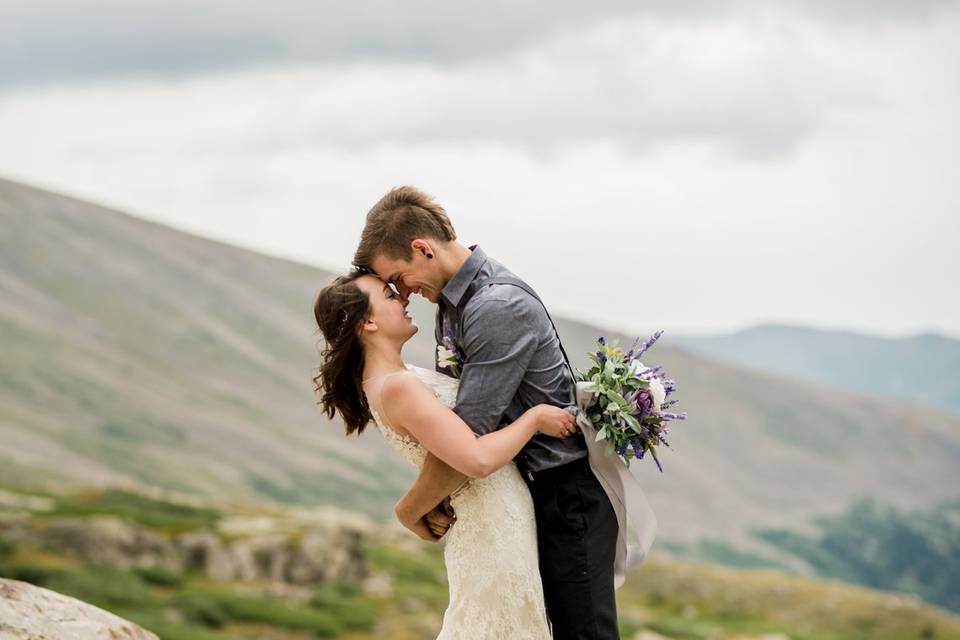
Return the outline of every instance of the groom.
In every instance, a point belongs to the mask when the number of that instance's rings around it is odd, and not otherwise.
[[[381,279],[396,286],[405,302],[413,292],[438,305],[436,343],[452,342],[463,361],[457,369],[460,385],[455,411],[479,437],[511,422],[532,406],[543,403],[559,406],[572,406],[569,370],[550,316],[533,290],[477,246],[468,248],[457,241],[455,231],[443,208],[422,192],[409,186],[392,189],[370,210],[354,260],[355,266],[375,272]],[[590,469],[583,434],[562,440],[536,435],[515,460],[530,489],[536,514],[541,578],[555,639],[619,639],[614,592],[614,561],[618,530],[616,517],[607,495]],[[429,529],[441,534],[454,521],[440,504],[468,478],[429,454],[418,478],[398,507],[398,517],[423,538]],[[414,512],[415,522],[404,517],[403,509]]]

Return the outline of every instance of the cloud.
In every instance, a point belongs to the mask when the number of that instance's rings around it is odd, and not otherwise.
[[[494,57],[556,36],[618,20],[651,19],[666,24],[700,25],[751,18],[773,12],[843,25],[923,22],[945,7],[957,5],[951,0],[861,0],[840,2],[824,0],[780,0],[768,3],[695,0],[653,0],[641,3],[624,0],[566,1],[547,4],[526,0],[473,3],[440,3],[424,0],[369,0],[361,3],[344,1],[262,0],[239,3],[226,0],[167,0],[79,2],[0,0],[0,88],[130,77],[178,77],[262,65],[315,62],[328,63],[364,60],[426,62],[441,66]]]
[[[187,229],[279,254],[330,265],[348,264],[363,214],[388,187],[411,182],[435,194],[454,216],[462,239],[479,242],[535,285],[545,298],[567,313],[636,329],[723,330],[766,319],[887,331],[960,328],[960,299],[944,295],[956,270],[958,129],[960,13],[929,20],[937,5],[904,16],[901,5],[877,5],[886,16],[868,18],[815,3],[777,5],[718,3],[704,15],[696,3],[652,4],[645,14],[607,20],[591,9],[580,22],[532,31],[503,22],[503,42],[481,55],[446,56],[422,53],[419,39],[407,57],[364,55],[326,60],[230,67],[214,73],[143,77],[13,88],[0,94],[0,172],[160,218]],[[221,20],[224,38],[236,32],[237,13]],[[197,34],[208,28],[201,16],[191,16]],[[411,20],[392,13],[398,29]]]

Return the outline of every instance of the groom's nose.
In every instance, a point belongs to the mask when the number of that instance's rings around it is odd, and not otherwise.
[[[400,299],[405,307],[409,304],[409,298],[411,291],[411,289],[401,282],[396,283],[397,290],[399,294]]]

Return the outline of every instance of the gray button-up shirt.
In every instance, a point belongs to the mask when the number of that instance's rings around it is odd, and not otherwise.
[[[467,302],[460,315],[457,310],[472,281],[493,277],[517,277],[475,245],[472,254],[442,290],[436,332],[438,345],[446,335],[454,340],[463,354],[459,391],[455,411],[477,435],[484,435],[514,421],[528,409],[542,403],[563,407],[571,404],[570,379],[551,320],[542,304],[519,286],[504,284],[494,284],[482,288]],[[522,470],[539,471],[561,465],[588,456],[583,434],[578,433],[564,440],[538,434],[531,439],[515,460]]]

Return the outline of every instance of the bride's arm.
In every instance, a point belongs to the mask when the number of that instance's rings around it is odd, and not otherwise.
[[[422,538],[434,541],[439,537],[430,532],[429,524],[421,521],[469,478],[429,452],[417,478],[395,507],[395,515],[402,524]],[[453,523],[453,518],[439,513],[435,516],[441,520],[440,524],[448,526]]]
[[[541,431],[550,435],[559,436],[575,425],[572,415],[556,407],[541,405],[531,408],[509,425],[478,438],[460,417],[441,403],[427,386],[414,376],[396,376],[385,383],[381,393],[382,403],[392,425],[402,428],[412,435],[430,452],[457,471],[471,478],[483,478],[513,459],[532,436]]]

